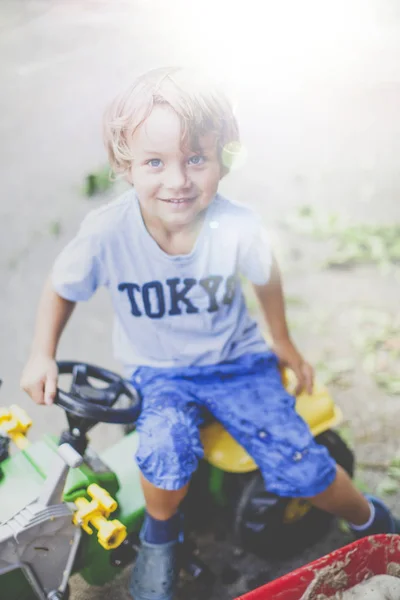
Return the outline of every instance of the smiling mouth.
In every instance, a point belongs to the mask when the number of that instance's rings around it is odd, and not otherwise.
[[[172,204],[176,204],[176,205],[188,203],[193,202],[196,198],[194,197],[190,197],[192,198],[178,198],[164,199],[160,199],[161,201]]]

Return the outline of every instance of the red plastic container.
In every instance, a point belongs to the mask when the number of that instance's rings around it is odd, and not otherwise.
[[[308,591],[307,598],[311,599],[321,594],[332,597],[336,592],[346,590],[375,575],[384,574],[400,576],[400,535],[380,534],[364,538],[337,550],[282,577],[264,586],[237,598],[236,600],[299,600],[304,593]]]

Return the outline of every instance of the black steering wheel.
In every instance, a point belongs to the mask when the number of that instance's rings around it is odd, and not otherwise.
[[[68,413],[92,421],[119,424],[134,423],[139,416],[141,405],[137,392],[134,386],[117,374],[97,366],[71,361],[57,361],[59,375],[72,374],[72,380],[70,391],[66,392],[58,388],[54,403],[60,406]],[[130,403],[129,408],[112,408],[121,396],[126,396]],[[95,387],[89,382],[89,377],[107,384],[105,387]]]

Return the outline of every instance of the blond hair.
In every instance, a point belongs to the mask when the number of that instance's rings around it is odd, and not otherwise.
[[[221,89],[213,82],[193,70],[175,67],[154,69],[138,77],[132,85],[116,97],[105,112],[103,125],[104,141],[112,170],[117,174],[127,175],[133,159],[130,149],[130,138],[138,127],[146,120],[155,105],[166,105],[172,108],[181,121],[182,131],[182,144],[190,147],[195,151],[200,136],[212,132],[216,134],[221,160],[223,149],[239,141],[238,125],[230,102]],[[221,165],[225,173],[230,169],[227,165]]]

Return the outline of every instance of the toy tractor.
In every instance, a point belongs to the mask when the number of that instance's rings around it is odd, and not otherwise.
[[[138,545],[138,535],[144,515],[144,500],[140,485],[138,468],[134,460],[138,439],[134,424],[140,412],[140,400],[131,384],[114,373],[95,366],[71,362],[58,362],[60,375],[72,375],[69,391],[58,390],[55,402],[65,410],[69,428],[58,438],[47,435],[31,444],[25,436],[32,422],[25,412],[16,406],[0,410],[0,582],[1,597],[10,600],[65,600],[68,596],[68,581],[71,574],[78,571],[89,584],[101,586],[119,573],[121,569],[135,559]],[[205,458],[194,477],[185,504],[186,519],[190,526],[205,520],[212,522],[213,512],[224,516],[223,521],[237,544],[252,552],[277,556],[299,551],[322,536],[331,522],[331,517],[302,500],[281,498],[265,491],[261,476],[254,462],[218,423],[212,422],[202,430]],[[308,423],[318,442],[326,446],[336,461],[352,475],[353,455],[332,427],[340,422],[341,414],[324,388],[316,385],[313,395],[302,394],[297,399],[297,410]],[[98,455],[88,444],[87,432],[99,422],[123,424],[129,431],[116,443]],[[183,566],[195,576],[208,572],[183,543],[182,550]],[[20,450],[9,455],[8,447],[11,440]],[[286,381],[289,392],[292,385]]]

